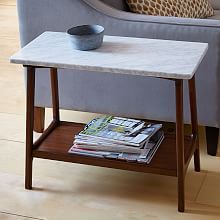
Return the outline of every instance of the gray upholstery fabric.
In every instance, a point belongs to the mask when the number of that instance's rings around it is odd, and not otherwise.
[[[125,0],[100,0],[101,2],[105,2],[104,3],[117,9],[127,11],[128,9],[127,5]]]
[[[209,0],[209,1],[211,4],[213,8],[217,10],[218,9],[220,9],[220,0]]]
[[[194,41],[205,42],[209,43],[209,48],[208,53],[198,70],[196,74],[199,124],[219,127],[220,123],[219,77],[220,63],[220,21],[209,19],[193,19],[169,18],[137,15],[132,13],[124,12],[116,10],[97,0],[17,0],[18,6],[21,42],[23,46],[40,34],[45,31],[65,31],[71,26],[89,23],[97,23],[103,25],[106,30],[105,34],[114,35],[177,40]],[[105,73],[95,73],[89,74],[83,71],[79,71],[59,70],[60,97],[60,101],[62,108],[86,111],[107,113],[126,116],[130,116],[171,121],[175,121],[175,108],[174,83],[169,81],[144,77],[119,75]],[[51,106],[48,71],[44,70],[37,70],[37,92],[36,105],[41,106]],[[184,113],[185,117],[185,121],[189,121],[189,110],[187,87],[185,82],[185,92],[184,97],[185,109]]]
[[[214,15],[214,16],[207,18],[209,19],[220,20],[220,10],[215,10]]]

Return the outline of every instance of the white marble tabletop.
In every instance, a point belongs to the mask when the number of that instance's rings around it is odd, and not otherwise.
[[[177,41],[161,40],[141,38],[136,38],[112,36],[105,36],[102,47],[96,50],[86,51],[79,51],[73,49],[69,40],[69,36],[65,33],[59,32],[45,32],[27,45],[10,58],[11,63],[14,63],[26,65],[51,67],[104,72],[159,77],[178,79],[189,79],[193,76],[206,53],[208,48],[208,43],[201,43]]]

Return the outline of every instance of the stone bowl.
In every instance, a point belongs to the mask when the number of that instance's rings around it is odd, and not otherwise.
[[[67,32],[70,38],[73,48],[75,49],[84,51],[91,50],[99,48],[102,44],[103,43],[104,31],[104,27],[103,27],[99,25],[81,25],[83,26],[79,26],[73,27],[67,30]]]

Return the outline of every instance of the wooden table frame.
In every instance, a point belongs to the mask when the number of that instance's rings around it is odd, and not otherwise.
[[[191,158],[194,153],[194,163],[195,171],[200,171],[200,158],[199,151],[198,128],[197,115],[196,98],[195,77],[189,80],[188,79],[192,130],[192,135],[188,139],[184,139],[183,101],[183,79],[167,79],[175,81],[176,105],[176,125],[175,148],[176,152],[174,156],[175,161],[172,165],[173,169],[167,168],[163,169],[162,165],[164,160],[164,156],[162,152],[155,155],[155,161],[152,161],[152,164],[146,165],[134,164],[115,160],[114,163],[107,159],[92,158],[83,156],[77,156],[66,153],[68,146],[61,153],[58,148],[50,150],[48,146],[51,146],[51,139],[60,131],[56,131],[57,127],[65,129],[69,132],[72,128],[70,123],[60,121],[59,108],[58,80],[56,68],[50,68],[50,69],[53,115],[53,119],[51,123],[38,140],[33,143],[34,110],[35,88],[35,69],[41,67],[27,66],[27,83],[26,128],[26,155],[25,178],[25,189],[32,189],[32,165],[34,157],[47,159],[86,164],[105,167],[151,173],[155,173],[172,176],[177,176],[178,180],[178,209],[180,212],[184,212],[185,206],[184,189],[185,175]],[[184,141],[190,146],[186,152]],[[76,126],[76,130],[84,125],[73,125]],[[74,133],[68,138],[74,138]],[[162,163],[157,166],[158,161],[162,161]],[[61,143],[57,144],[55,140],[53,144],[62,145]],[[51,136],[50,141],[45,141]],[[172,140],[168,138],[168,144]],[[167,158],[168,161],[171,158]]]

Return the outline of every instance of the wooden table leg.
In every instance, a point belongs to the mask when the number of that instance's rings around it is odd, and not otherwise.
[[[52,68],[50,69],[51,85],[51,90],[52,100],[53,116],[53,120],[57,122],[58,124],[60,120],[59,109],[59,97],[58,86],[58,82],[57,69],[56,68]]]
[[[25,174],[25,188],[28,189],[32,189],[32,168],[33,158],[32,154],[33,146],[33,137],[34,117],[34,107],[35,87],[35,68],[30,66],[28,66],[27,69],[27,83],[26,102],[26,155]]]
[[[195,171],[199,172],[200,170],[200,160],[199,145],[198,128],[197,110],[196,95],[195,77],[194,75],[193,78],[188,81],[189,89],[190,106],[191,116],[192,129],[192,133],[194,137],[195,139],[196,137],[196,149],[194,153],[194,167]]]
[[[43,107],[36,107],[35,105],[34,110],[34,131],[38,133],[43,133],[44,129],[45,119],[45,108]]]
[[[184,186],[185,184],[184,163],[184,131],[183,112],[183,80],[177,80],[175,81],[176,93],[176,144],[177,162],[177,166],[178,186],[178,209],[180,212],[184,212],[185,206]]]
[[[218,151],[219,134],[220,129],[215,127],[206,126],[205,129],[206,135],[207,149],[207,153],[212,156],[216,156]]]

